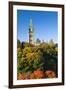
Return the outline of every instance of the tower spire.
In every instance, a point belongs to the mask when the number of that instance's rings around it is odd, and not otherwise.
[[[32,18],[30,18],[29,29],[29,44],[33,44],[33,27],[32,22]]]

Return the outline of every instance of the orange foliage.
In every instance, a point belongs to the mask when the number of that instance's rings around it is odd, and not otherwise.
[[[41,79],[39,78],[43,78],[43,72],[39,69],[38,69],[35,71],[34,72],[35,77]]]
[[[56,76],[55,72],[48,70],[45,72],[46,77],[51,78],[55,78]]]
[[[56,78],[56,75],[54,71],[48,70],[44,72],[39,69],[36,70],[32,73],[24,73],[20,74],[19,72],[17,79],[19,80],[32,79],[36,79],[49,78]]]
[[[17,76],[17,80],[24,80],[25,78],[25,76],[24,75],[19,73],[18,78]]]
[[[30,76],[30,79],[35,79],[35,76],[33,72]]]

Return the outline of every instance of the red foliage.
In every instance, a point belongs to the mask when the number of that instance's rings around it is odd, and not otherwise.
[[[21,73],[23,74],[19,73],[17,79],[19,80],[32,79],[36,79],[49,78],[56,78],[56,75],[54,71],[48,70],[44,72],[39,69],[36,70],[32,73],[29,72],[25,73]]]
[[[43,72],[39,69],[38,69],[34,71],[35,78],[40,78],[38,79],[43,78]]]
[[[51,78],[55,78],[56,76],[55,72],[51,71],[52,70],[47,70],[45,73],[46,77]]]

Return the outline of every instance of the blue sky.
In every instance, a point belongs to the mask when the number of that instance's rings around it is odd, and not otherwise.
[[[17,10],[17,40],[18,38],[21,42],[24,41],[28,41],[29,40],[29,36],[28,31],[29,33],[29,26],[30,18],[31,16],[34,30],[34,35],[35,41],[38,37],[42,42],[42,40],[46,41],[50,41],[48,40],[53,39],[54,42],[58,42],[58,13],[57,12],[49,11],[37,11],[23,10]]]

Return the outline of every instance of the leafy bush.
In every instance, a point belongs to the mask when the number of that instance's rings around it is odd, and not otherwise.
[[[56,78],[56,75],[54,71],[47,70],[45,73],[46,79],[47,77],[50,78]]]
[[[22,73],[26,73],[30,72],[30,78],[42,78],[41,74],[42,75],[45,75],[41,73],[44,72],[45,72],[49,70],[54,72],[56,77],[57,77],[57,64],[58,64],[57,60],[58,56],[57,58],[58,50],[57,45],[55,45],[51,40],[50,43],[43,43],[37,46],[31,46],[27,43],[22,43],[22,45],[18,39],[18,43],[17,47],[18,45],[17,50],[17,60],[18,58],[17,65],[17,71],[18,75],[21,76],[19,74]],[[35,74],[35,73],[39,73],[40,74]]]

